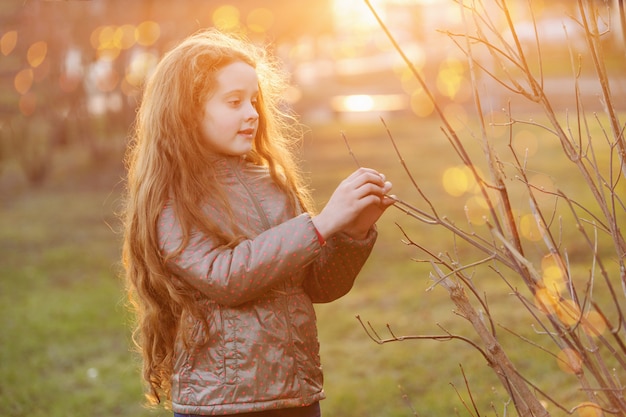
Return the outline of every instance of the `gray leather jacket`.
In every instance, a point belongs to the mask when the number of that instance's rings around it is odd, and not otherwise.
[[[218,160],[218,180],[226,187],[235,217],[241,220],[238,226],[253,239],[243,241],[233,249],[219,247],[211,236],[194,233],[190,243],[181,255],[168,265],[173,275],[190,283],[198,292],[198,299],[207,315],[210,331],[208,342],[187,350],[178,342],[172,380],[172,405],[175,412],[189,414],[220,415],[308,405],[324,398],[314,303],[330,302],[346,294],[369,255],[376,239],[376,229],[372,228],[366,239],[357,241],[342,233],[332,236],[322,248],[319,242],[310,216],[305,213],[297,215],[289,211],[286,196],[272,181],[266,169],[253,165],[242,158],[226,157]],[[178,247],[181,238],[180,227],[170,206],[165,206],[159,222],[160,242],[165,255]],[[207,204],[206,214],[225,221],[226,214]],[[192,336],[198,338],[201,325],[192,325]]]

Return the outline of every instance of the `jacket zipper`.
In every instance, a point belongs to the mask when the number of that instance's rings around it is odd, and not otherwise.
[[[237,178],[240,183],[244,188],[250,197],[262,223],[264,227],[264,231],[270,228],[270,223],[266,213],[263,209],[260,203],[252,191],[249,186],[242,177],[240,170],[239,163],[232,163],[233,170]]]
[[[240,171],[239,163],[233,163],[233,169],[238,180],[244,188],[252,200],[266,231],[271,227],[266,213],[261,206],[261,205],[249,186],[244,180]],[[293,335],[291,326],[287,326],[288,330],[287,334],[288,344],[291,356],[295,359]],[[287,301],[287,297],[281,297],[282,310],[285,315],[290,316],[289,307]],[[287,293],[286,289],[287,283],[283,282],[280,286],[284,291],[281,291],[274,287],[272,290],[286,295]],[[300,376],[296,372],[296,377],[299,381],[301,388],[305,385],[301,380]]]

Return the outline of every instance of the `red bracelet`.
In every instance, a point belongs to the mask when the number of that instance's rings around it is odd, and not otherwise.
[[[313,227],[315,231],[319,242],[322,247],[326,245],[327,242],[315,226]]]

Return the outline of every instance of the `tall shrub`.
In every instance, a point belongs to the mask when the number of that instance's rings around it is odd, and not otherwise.
[[[563,107],[550,92],[542,53],[546,53],[534,17],[535,41],[531,44],[522,42],[507,0],[456,1],[463,17],[465,30],[461,33],[447,32],[466,59],[472,86],[476,127],[469,141],[461,136],[435,99],[434,93],[391,34],[373,6],[365,1],[433,104],[441,122],[441,132],[459,158],[462,173],[475,183],[474,206],[466,205],[462,216],[447,214],[420,188],[420,178],[414,178],[399,149],[395,149],[416,192],[410,203],[406,195],[397,199],[396,207],[424,226],[423,236],[435,231],[449,233],[455,246],[441,249],[405,233],[405,241],[419,253],[418,260],[431,263],[432,288],[444,288],[458,316],[471,324],[472,336],[443,331],[441,335],[396,335],[389,325],[389,338],[367,323],[362,323],[369,336],[380,344],[410,339],[432,339],[464,342],[480,352],[510,398],[504,409],[522,416],[548,416],[552,413],[563,414],[626,416],[624,393],[626,378],[625,304],[626,298],[626,243],[623,230],[626,223],[625,187],[626,155],[625,127],[618,110],[624,99],[612,94],[612,69],[607,67],[607,38],[617,31],[608,24],[610,6],[589,0],[576,0],[576,15],[568,16],[586,40],[584,50],[577,50],[571,42],[560,46],[568,51],[564,65],[570,68],[566,85],[572,95]],[[536,356],[552,359],[568,377],[564,386],[548,386],[539,375],[527,375],[515,361],[517,347],[529,350]],[[542,132],[541,141],[557,143],[560,150],[547,161],[532,154],[528,148],[515,143],[518,133],[527,128]],[[504,327],[489,302],[500,291],[511,298],[510,307],[523,317],[517,328]],[[499,122],[489,117],[486,104],[497,87],[512,99],[504,103]],[[582,99],[584,85],[591,77],[598,83],[600,92],[593,104]],[[472,393],[468,383],[469,401],[465,406],[471,415],[483,415],[475,399],[482,393]],[[516,112],[515,103],[532,103],[530,114]],[[505,136],[492,135],[495,127],[506,130]],[[476,153],[470,144],[480,143],[481,152]],[[490,83],[492,90],[484,91],[484,83]],[[574,39],[563,25],[567,39]],[[393,132],[388,132],[394,148]],[[495,22],[504,22],[505,30]],[[493,286],[494,278],[502,285]]]

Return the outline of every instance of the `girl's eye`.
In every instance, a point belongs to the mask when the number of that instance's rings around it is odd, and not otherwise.
[[[234,100],[230,100],[229,103],[231,105],[234,107],[238,106],[239,105],[241,101],[238,99],[232,99]]]

